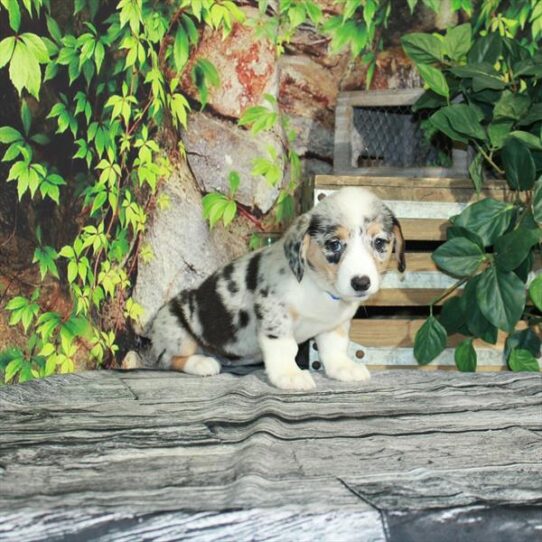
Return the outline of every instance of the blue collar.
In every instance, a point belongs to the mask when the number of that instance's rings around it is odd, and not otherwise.
[[[337,297],[331,293],[327,291],[326,292],[330,297],[333,300],[338,301],[342,301],[342,298],[338,297]]]

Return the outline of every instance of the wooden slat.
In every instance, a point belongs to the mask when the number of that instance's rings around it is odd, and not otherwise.
[[[423,271],[432,272],[437,271],[437,268],[434,262],[433,262],[431,253],[425,252],[407,252],[405,255],[407,272],[425,272]]]
[[[382,199],[396,200],[449,202],[473,202],[478,199],[471,180],[467,178],[431,178],[427,177],[413,178],[362,176],[318,175],[315,179],[315,190],[334,190],[346,186],[355,186],[366,187]],[[481,193],[481,197],[491,197],[498,200],[509,201],[514,197],[504,181],[486,181]]]
[[[351,325],[350,336],[352,341],[368,347],[385,347],[389,348],[406,347],[408,348],[413,347],[416,333],[423,324],[425,320],[421,319],[411,319],[371,318],[353,320]],[[499,331],[497,342],[494,346],[477,339],[473,342],[474,346],[494,350],[499,353],[503,350],[506,337],[506,333]],[[466,337],[456,334],[449,337],[448,342],[449,346],[454,347],[462,341]],[[516,329],[525,329],[526,325],[524,322],[520,322]]]
[[[365,305],[368,306],[394,306],[407,307],[424,306],[429,305],[431,301],[443,292],[443,289],[427,288],[416,289],[410,288],[399,289],[392,288],[388,289],[381,289],[375,296],[371,297]],[[436,304],[441,305],[445,301],[442,301]],[[457,294],[451,294],[448,298]]]
[[[406,240],[442,241],[446,239],[446,231],[450,224],[449,222],[444,219],[417,219],[408,218],[404,219],[400,219],[401,226],[403,234]]]
[[[425,91],[421,88],[413,89],[390,89],[375,91],[346,91],[339,93],[337,101],[338,105],[351,107],[355,106],[376,107],[385,106],[392,107],[396,106],[413,105],[417,100]]]

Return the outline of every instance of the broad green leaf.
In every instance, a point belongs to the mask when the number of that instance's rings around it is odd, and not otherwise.
[[[469,175],[474,185],[477,194],[480,194],[481,189],[483,185],[484,179],[484,172],[483,167],[484,163],[482,153],[478,152],[470,164],[468,168]]]
[[[488,321],[498,328],[508,332],[512,332],[522,315],[525,305],[526,297],[525,284],[512,272],[503,272],[493,265],[481,274],[476,290],[477,300],[481,311]]]
[[[427,64],[416,64],[418,70],[425,83],[429,86],[431,90],[437,94],[447,98],[449,95],[449,88],[446,79],[441,71]]]
[[[498,237],[502,235],[509,227],[516,210],[515,206],[510,203],[499,201],[489,198],[485,199],[470,205],[463,210],[461,214],[454,218],[453,222],[454,226],[461,226],[477,234],[482,240],[485,246],[492,245]]]
[[[508,361],[508,364],[511,370],[517,372],[523,371],[534,372],[539,372],[540,368],[538,360],[528,350],[520,349],[516,349],[512,351],[512,352]]]
[[[464,277],[473,274],[479,267],[485,257],[485,254],[478,245],[466,238],[460,237],[456,237],[447,241],[436,249],[432,256],[433,260],[439,268],[451,275],[458,277]]]
[[[440,313],[438,319],[449,335],[464,331],[464,327],[466,323],[467,316],[464,296],[455,296],[447,300],[443,305]]]
[[[468,53],[471,47],[472,35],[472,29],[470,24],[466,23],[461,25],[449,28],[445,36],[442,48],[443,54],[448,56],[451,60],[458,61]]]
[[[505,346],[504,355],[506,360],[509,361],[512,351],[516,349],[521,349],[529,351],[534,357],[540,357],[542,340],[538,334],[530,328],[527,328],[519,331],[515,331],[508,336],[505,342]]]
[[[538,274],[532,281],[529,286],[529,295],[535,306],[542,312],[542,274]]]
[[[429,363],[439,355],[445,349],[447,336],[446,330],[438,321],[434,316],[430,316],[421,327],[416,334],[414,348],[414,356],[420,365],[425,365]]]
[[[495,121],[488,125],[487,129],[488,135],[491,145],[495,149],[499,149],[504,145],[505,141],[510,134],[511,128],[513,125],[513,121],[503,120]]]
[[[479,275],[469,280],[464,289],[463,296],[466,318],[466,326],[469,334],[482,339],[489,344],[496,344],[498,333],[498,328],[487,320],[480,310],[477,298],[477,288],[481,275]]]
[[[451,70],[452,73],[457,76],[464,79],[472,79],[472,86],[475,93],[482,91],[493,90],[503,90],[507,85],[497,70],[496,71],[492,64],[480,63],[474,65],[470,64],[459,66],[454,66]],[[496,93],[496,100],[499,99],[500,95]]]
[[[454,353],[455,364],[458,369],[463,372],[475,372],[477,364],[477,355],[473,345],[473,339],[471,338],[466,339],[457,346]]]
[[[497,62],[502,50],[502,38],[495,32],[490,32],[485,36],[477,38],[468,54],[468,62],[473,64],[486,63],[493,65]]]
[[[530,151],[526,145],[518,139],[514,138],[510,138],[506,140],[501,152],[501,157],[506,176],[507,181],[511,188],[515,190],[528,190],[532,188],[534,184],[536,173],[536,167]]]
[[[486,140],[487,138],[484,130],[480,123],[475,107],[464,104],[456,104],[442,108],[430,117],[431,122],[437,127],[455,139],[462,141],[466,141],[464,137],[460,138],[454,137],[454,133],[482,140]],[[449,134],[441,128],[446,125],[450,126],[453,131]]]
[[[542,229],[537,230],[522,228],[518,228],[498,238],[495,243],[495,263],[502,271],[511,271],[517,268],[528,256],[532,247],[542,239]]]
[[[430,34],[416,33],[412,33],[401,37],[401,43],[405,52],[412,60],[418,64],[431,64],[442,60],[442,43],[440,39]]]
[[[531,102],[528,96],[520,94],[512,93],[511,91],[505,90],[500,99],[495,105],[493,116],[494,120],[503,119],[519,120],[526,114],[530,106]]]
[[[517,139],[524,143],[528,148],[535,150],[542,150],[542,138],[531,133],[519,130],[514,130],[509,133],[510,137]]]

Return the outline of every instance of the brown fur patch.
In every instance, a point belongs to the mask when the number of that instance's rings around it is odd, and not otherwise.
[[[343,241],[347,240],[350,236],[350,232],[347,228],[343,226],[340,226],[336,228],[335,233],[336,237],[341,240]]]
[[[170,369],[173,370],[181,372],[184,371],[184,368],[190,356],[175,356],[177,357],[172,357],[170,363]]]
[[[334,329],[334,332],[338,335],[342,337],[347,337],[348,335],[348,324],[347,326],[345,322]]]
[[[309,238],[308,248],[306,252],[306,258],[308,263],[320,274],[333,284],[337,278],[338,266],[327,261],[326,257],[323,253],[321,248],[315,240],[311,238]]]
[[[377,268],[380,274],[383,274],[386,270],[388,266],[391,256],[393,248],[393,243],[388,243],[386,249],[383,261],[379,258],[374,258]],[[378,222],[372,222],[367,228],[367,235],[372,238],[384,233],[383,225]]]
[[[377,222],[372,222],[367,228],[367,235],[370,237],[374,237],[383,232],[383,229],[381,224]]]

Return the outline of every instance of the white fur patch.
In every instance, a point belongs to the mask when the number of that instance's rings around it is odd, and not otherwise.
[[[184,366],[183,371],[189,374],[201,376],[212,376],[220,373],[221,367],[220,363],[212,357],[196,354],[189,357]]]

